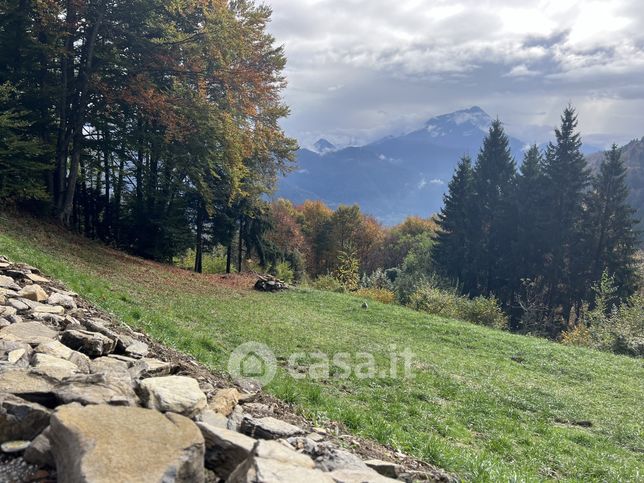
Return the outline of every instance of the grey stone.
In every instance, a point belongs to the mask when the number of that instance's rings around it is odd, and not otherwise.
[[[69,360],[73,352],[71,349],[56,340],[51,340],[42,343],[36,346],[33,350],[37,353],[45,354],[62,359]]]
[[[207,401],[206,396],[201,390],[197,381],[193,378],[182,376],[166,376],[162,377],[155,377],[142,380],[139,384],[139,390],[143,404],[149,408],[164,412],[173,412],[190,417],[195,415],[206,407]]]
[[[23,312],[25,312],[30,309],[29,305],[18,298],[13,298],[8,301],[8,305],[14,308],[15,308],[18,313]]]
[[[55,339],[59,333],[38,322],[25,322],[23,323],[13,324],[0,330],[0,339],[11,339],[16,338],[28,344],[35,345]]]
[[[101,356],[111,353],[115,347],[115,341],[100,333],[78,330],[72,330],[68,329],[62,333],[61,342],[66,346],[90,356]]]
[[[51,293],[46,302],[50,305],[59,305],[67,309],[73,310],[77,308],[77,305],[73,297],[59,293]]]
[[[143,358],[147,356],[149,352],[149,348],[147,344],[140,341],[136,341],[136,342],[126,347],[124,352],[128,356],[139,359]]]
[[[205,464],[207,468],[213,469],[220,478],[225,479],[231,474],[238,465],[248,458],[256,443],[256,440],[242,434],[222,428],[218,428],[199,421],[197,425],[204,436],[206,448]]]
[[[380,460],[376,459],[373,459],[364,461],[367,466],[380,474],[387,477],[395,479],[403,473],[403,468],[401,465]]]
[[[110,357],[103,356],[90,361],[90,373],[94,374],[97,373],[123,373],[129,376],[128,367],[127,363]]]
[[[0,443],[15,440],[30,440],[34,438],[48,426],[51,412],[45,407],[39,404],[27,401],[19,397],[9,394],[2,394],[0,397]]]
[[[56,305],[50,305],[43,304],[36,306],[33,310],[34,314],[48,314],[61,316],[65,314],[65,310],[62,306]]]
[[[20,286],[15,283],[14,279],[8,276],[4,275],[0,275],[0,287],[5,288],[12,290],[18,291],[20,290]]]
[[[242,423],[244,417],[243,408],[239,405],[234,408],[234,409],[231,415],[229,416],[228,421],[227,429],[235,431],[240,431]]]
[[[48,425],[47,428],[34,439],[24,453],[23,457],[28,463],[36,465],[40,467],[54,467],[55,463],[51,449],[51,442],[49,437],[50,429]]]
[[[366,470],[344,469],[337,470],[330,473],[329,474],[336,483],[389,483],[399,481],[381,475],[375,471],[368,468]]]
[[[299,435],[304,433],[303,429],[272,417],[258,418],[254,418],[250,416],[244,416],[241,425],[241,431],[245,434],[260,439],[272,439],[287,438],[293,436]]]
[[[215,412],[210,409],[205,409],[198,413],[195,417],[195,421],[204,423],[210,426],[218,428],[228,429],[228,418],[221,414]]]
[[[29,401],[47,405],[53,400],[53,389],[56,382],[45,375],[37,373],[30,369],[20,368],[0,368],[0,393],[7,393],[15,395]]]
[[[93,405],[102,404],[120,406],[136,406],[138,402],[136,395],[133,389],[131,379],[127,376],[120,374],[100,374],[85,374],[72,376],[67,378],[53,388],[53,391],[60,402],[64,404],[75,402],[85,405]]]
[[[59,381],[80,371],[74,363],[67,360],[49,355],[40,353],[36,353],[33,357],[32,361],[33,371],[39,373],[45,374],[51,378]]]
[[[80,483],[134,482],[141,483],[202,483],[204,479],[204,441],[200,431],[190,419],[174,414],[164,415],[158,412],[140,408],[128,408],[104,406],[77,407],[73,405],[59,408],[51,419],[51,446],[56,465],[59,480]]]

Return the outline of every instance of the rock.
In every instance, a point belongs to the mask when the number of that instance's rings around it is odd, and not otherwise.
[[[36,465],[40,467],[54,467],[55,463],[51,449],[51,444],[49,436],[50,428],[48,425],[47,428],[34,439],[24,453],[23,457],[28,463]]]
[[[64,317],[55,314],[43,313],[34,313],[32,310],[31,318],[35,320],[47,322],[53,325],[60,327],[64,327]]]
[[[37,284],[28,285],[21,289],[18,293],[20,297],[37,302],[45,302],[48,298],[48,294],[43,290],[41,286]]]
[[[73,351],[71,355],[68,360],[73,363],[79,368],[79,372],[86,373],[90,373],[90,365],[91,361],[89,357],[77,351]]]
[[[7,355],[7,361],[11,364],[15,364],[19,361],[25,357],[23,356],[27,355],[27,353],[26,349],[22,348],[23,349],[16,349],[12,351],[10,351]]]
[[[142,400],[144,405],[149,408],[164,412],[173,412],[187,416],[193,416],[206,407],[207,401],[206,396],[201,390],[197,381],[193,378],[182,376],[166,376],[162,377],[155,377],[142,380],[139,385]]]
[[[107,328],[107,322],[101,319],[93,318],[91,319],[84,320],[80,323],[89,331],[92,332],[96,332],[105,336],[116,342],[118,342],[119,335]]]
[[[368,303],[365,300],[362,304],[362,308],[364,309],[368,309],[369,307]]]
[[[52,305],[59,305],[67,309],[73,310],[77,308],[77,305],[75,301],[71,296],[58,293],[51,293],[47,300],[47,304]]]
[[[149,358],[144,358],[134,363],[130,369],[130,373],[133,379],[140,379],[152,377],[165,376],[169,375],[174,371],[175,367],[173,364],[161,361],[157,359]]]
[[[12,440],[30,440],[34,438],[48,426],[51,412],[50,410],[39,404],[27,401],[19,397],[9,394],[2,394],[0,397],[0,444]]]
[[[124,352],[127,356],[140,359],[147,356],[149,349],[148,345],[140,341],[136,341],[136,342],[126,347]]]
[[[131,379],[123,374],[101,374],[85,374],[72,376],[64,380],[53,388],[55,395],[62,404],[77,402],[83,405],[91,405],[104,404],[118,406],[136,406],[138,402],[136,395],[133,389]]]
[[[314,459],[318,468],[324,471],[346,470],[367,471],[369,470],[368,466],[356,455],[344,450],[338,448],[328,443],[320,443],[315,446],[314,451],[311,455]]]
[[[44,374],[40,374],[30,369],[18,368],[4,368],[0,370],[0,393],[9,393],[31,402],[36,402],[44,405],[49,406],[53,400],[53,389],[56,382]]]
[[[139,360],[134,358],[118,354],[109,354],[107,357],[126,363],[128,368],[130,368],[134,366]]]
[[[47,314],[63,316],[66,310],[60,305],[49,305],[43,304],[34,308],[33,310],[35,314]]]
[[[7,453],[14,453],[21,452],[28,448],[30,444],[30,441],[22,440],[15,441],[11,441],[4,443],[0,445],[2,452]]]
[[[25,322],[21,323],[13,324],[0,330],[0,339],[3,339],[10,335],[19,339],[24,342],[32,345],[36,345],[53,340],[57,337],[58,333],[39,322]]]
[[[206,452],[205,455],[205,464],[207,468],[213,469],[220,478],[225,479],[231,474],[238,465],[248,458],[256,443],[255,439],[236,432],[221,428],[214,427],[202,422],[198,422],[197,425],[201,431],[205,441]]]
[[[241,431],[245,434],[260,439],[273,439],[286,438],[298,435],[305,433],[302,429],[298,427],[272,417],[259,418],[257,419],[250,416],[245,416],[242,421],[241,426]]]
[[[11,325],[11,322],[8,320],[2,317],[0,317],[0,329],[8,326]]]
[[[296,482],[319,483],[330,483],[334,482],[331,476],[313,468],[312,461],[308,458],[284,447],[280,447],[279,443],[271,441],[259,441],[248,458],[238,466],[226,481],[230,483],[283,483]]]
[[[175,414],[164,414],[146,409],[103,406],[78,407],[73,405],[60,408],[51,418],[51,445],[59,480],[80,483],[134,482],[145,483],[149,482],[200,483],[204,482],[204,441],[200,431],[191,420]]]
[[[126,373],[129,378],[128,365],[126,362],[122,361],[109,357],[103,356],[90,361],[90,373],[94,374],[99,373]]]
[[[16,315],[17,311],[14,307],[10,306],[0,306],[0,315],[6,318],[12,315]]]
[[[28,273],[27,272],[26,277],[33,282],[38,283],[45,283],[49,282],[49,280],[45,278],[34,273]]]
[[[66,346],[90,356],[101,356],[112,352],[115,347],[115,341],[100,333],[80,330],[68,330],[62,332],[61,341]]]
[[[20,299],[16,298],[13,298],[8,301],[8,305],[11,307],[15,308],[17,312],[24,312],[30,309],[30,306],[24,302]]]
[[[328,474],[330,475],[336,483],[389,483],[399,481],[381,475],[375,471],[369,469],[365,470],[343,469],[339,469]]]
[[[244,417],[243,408],[238,405],[234,409],[231,415],[229,416],[228,421],[227,429],[235,431],[240,431],[242,423]]]
[[[33,361],[32,363],[34,372],[45,374],[51,378],[59,381],[76,373],[79,372],[78,367],[73,363],[64,359],[41,353],[38,353],[33,356]]]
[[[388,477],[395,479],[403,472],[403,468],[401,465],[380,460],[376,459],[371,459],[364,462],[367,466],[382,475]]]
[[[228,416],[230,415],[237,404],[239,400],[239,393],[236,388],[219,389],[209,404],[209,408],[218,413]]]
[[[18,291],[20,290],[20,286],[15,283],[14,279],[8,276],[4,275],[0,275],[0,287],[5,288],[12,290]]]
[[[35,352],[67,360],[72,356],[73,351],[69,348],[56,340],[50,340],[37,345],[34,349]]]
[[[22,317],[18,315],[8,315],[6,318],[7,321],[11,324],[15,324],[22,323],[23,321]]]
[[[217,413],[209,409],[205,409],[195,416],[195,421],[204,423],[208,425],[213,427],[218,428],[228,429],[228,418],[223,415],[224,414]]]
[[[4,305],[6,302],[6,296],[2,293],[0,293],[0,305]]]

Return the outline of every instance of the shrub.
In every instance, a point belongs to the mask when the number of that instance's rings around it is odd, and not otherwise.
[[[361,282],[361,287],[363,288],[384,289],[389,291],[393,291],[393,284],[387,276],[385,271],[378,267],[371,275],[363,274]]]
[[[354,250],[350,249],[345,251],[341,251],[338,255],[338,266],[335,273],[335,277],[342,285],[346,290],[353,291],[357,290],[359,287],[359,262],[356,254]]]
[[[426,285],[411,295],[407,305],[413,309],[426,312],[444,317],[459,319],[480,325],[502,329],[507,328],[507,318],[499,306],[495,298],[478,297],[471,300],[454,292],[433,287]]]
[[[395,300],[395,295],[393,291],[385,289],[377,288],[363,288],[358,290],[355,294],[360,297],[376,301],[387,304],[392,304]]]
[[[500,307],[496,298],[492,297],[488,298],[480,296],[470,300],[464,298],[464,303],[460,304],[460,318],[479,325],[503,329],[507,328],[508,324],[507,318]]]
[[[290,284],[293,283],[294,279],[295,271],[291,267],[291,265],[287,262],[281,262],[276,265],[274,270],[276,278]]]
[[[321,275],[312,284],[314,288],[325,291],[342,293],[345,292],[345,288],[337,279],[330,275]]]

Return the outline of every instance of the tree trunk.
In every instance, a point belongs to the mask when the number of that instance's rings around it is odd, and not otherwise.
[[[238,264],[237,262],[238,273],[242,272],[243,250],[243,231],[244,225],[243,218],[240,217],[239,224],[239,228],[238,251]]]
[[[196,229],[196,239],[195,258],[195,262],[194,271],[198,273],[202,273],[203,241],[203,234],[204,212],[203,207],[200,202],[197,210]]]

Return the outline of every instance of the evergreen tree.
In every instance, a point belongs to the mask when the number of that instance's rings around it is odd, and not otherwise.
[[[599,173],[593,178],[593,187],[588,197],[588,223],[587,228],[590,234],[592,264],[590,268],[591,282],[597,283],[605,272],[614,279],[618,297],[623,300],[635,291],[637,278],[634,258],[637,250],[638,233],[635,229],[637,222],[635,218],[635,211],[627,202],[629,192],[626,182],[626,168],[621,158],[621,150],[614,144],[611,150],[607,152],[600,166]]]
[[[515,232],[515,220],[513,214],[514,193],[516,188],[516,165],[510,151],[509,140],[500,121],[496,119],[492,124],[477,159],[473,172],[474,201],[473,205],[474,213],[473,237],[472,241],[474,269],[477,275],[476,290],[472,295],[487,295],[494,294],[505,304],[508,300],[508,285],[511,274],[511,270],[509,257]]]
[[[439,228],[432,254],[433,261],[439,273],[460,284],[464,292],[468,292],[473,289],[473,283],[471,267],[471,235],[472,213],[473,173],[470,157],[465,155],[457,166],[453,177],[448,186],[448,192],[444,197],[444,204],[438,216],[438,224]]]
[[[580,134],[576,132],[578,122],[575,110],[570,106],[565,109],[561,119],[561,127],[555,130],[556,143],[550,143],[547,150],[544,166],[545,223],[544,227],[545,243],[545,262],[543,267],[544,289],[547,306],[553,311],[553,319],[556,311],[567,320],[570,309],[581,301],[588,283],[584,276],[585,267],[588,263],[588,254],[583,252],[583,238],[582,227],[584,199],[589,182],[589,172],[585,159],[580,150],[582,145]]]

